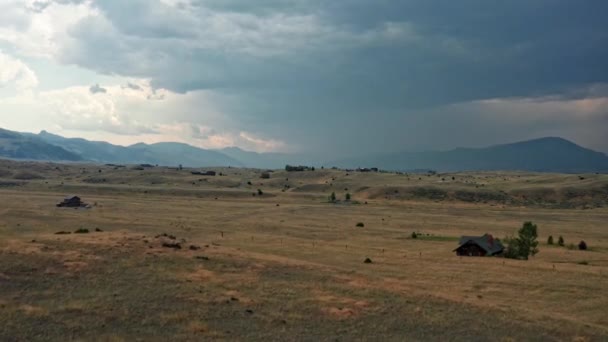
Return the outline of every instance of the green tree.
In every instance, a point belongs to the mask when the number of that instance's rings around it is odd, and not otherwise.
[[[565,244],[564,238],[560,235],[558,239],[558,245],[563,247]]]
[[[335,192],[332,192],[330,196],[329,197],[329,201],[333,203],[334,202],[336,201],[336,197]]]
[[[350,201],[351,199],[351,195],[350,193],[346,193],[345,198],[346,201]]]
[[[552,235],[548,237],[547,243],[548,245],[552,245],[554,244],[554,240]]]
[[[533,256],[539,252],[537,239],[538,235],[538,229],[536,225],[531,222],[525,222],[518,232],[518,238],[509,237],[505,239],[508,244],[508,248],[505,257],[528,260],[529,256]]]

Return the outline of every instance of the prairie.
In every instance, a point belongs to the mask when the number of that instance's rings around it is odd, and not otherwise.
[[[328,169],[300,172],[274,171],[268,179],[260,179],[260,169],[211,168],[222,174],[214,177],[194,175],[188,169],[149,168],[0,161],[0,341],[73,340],[128,341],[203,340],[512,340],[606,341],[608,332],[608,175],[541,174],[508,172],[443,174],[439,175],[349,172]],[[539,226],[540,253],[526,261],[486,257],[457,257],[453,251],[460,236],[489,233],[499,238],[514,234],[524,221],[532,221]],[[80,196],[91,208],[59,208],[54,205],[70,193]],[[565,238],[566,246],[546,245],[548,236]],[[566,247],[583,239],[590,248],[585,251]],[[327,199],[333,191],[340,201],[330,204]],[[353,196],[350,202],[343,201],[347,192]],[[80,228],[90,233],[75,234]]]

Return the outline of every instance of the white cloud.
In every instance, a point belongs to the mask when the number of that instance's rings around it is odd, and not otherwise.
[[[10,85],[14,86],[19,91],[29,90],[36,87],[38,84],[38,79],[34,71],[33,71],[24,63],[20,60],[5,54],[0,51],[0,88],[6,87]]]
[[[69,38],[68,30],[82,19],[88,16],[96,15],[97,11],[91,5],[91,1],[50,1],[30,0],[26,1],[16,0],[4,0],[0,7],[0,42],[7,43],[21,55],[50,58],[56,57]]]
[[[273,139],[262,138],[250,132],[240,131],[222,131],[208,126],[188,123],[172,123],[174,124],[157,125],[158,134],[155,138],[158,142],[163,141],[173,141],[182,142],[203,148],[210,149],[219,149],[227,147],[237,146],[246,150],[261,152],[267,152],[286,151],[287,145],[283,142]]]
[[[214,98],[211,93],[199,91],[186,94],[179,94],[163,89],[153,89],[148,80],[135,79],[123,84],[108,85],[98,84],[92,87],[98,90],[91,92],[91,86],[78,86],[48,91],[23,93],[7,98],[0,98],[0,108],[5,115],[0,115],[0,127],[4,127],[27,131],[33,131],[45,129],[68,136],[105,140],[127,145],[139,142],[152,143],[166,141],[182,142],[203,148],[218,148],[237,146],[245,149],[263,152],[283,150],[287,148],[286,144],[278,140],[265,138],[234,126],[224,113],[215,108]]]

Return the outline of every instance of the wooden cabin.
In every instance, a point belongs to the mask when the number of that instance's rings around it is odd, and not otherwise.
[[[57,204],[57,207],[79,207],[83,205],[83,202],[82,202],[80,197],[76,196],[66,196],[63,201]]]
[[[504,250],[504,247],[501,242],[490,234],[485,234],[482,236],[462,236],[459,242],[459,246],[454,250],[458,256],[492,256],[501,254]]]

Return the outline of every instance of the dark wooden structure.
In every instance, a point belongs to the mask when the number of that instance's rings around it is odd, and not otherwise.
[[[61,202],[57,204],[57,207],[80,207],[84,205],[80,197],[76,196],[68,196]]]
[[[485,234],[482,236],[477,237],[475,236],[462,236],[459,242],[459,247],[454,250],[458,256],[492,256],[501,254],[504,250],[504,247],[500,241],[496,239],[490,234]]]

